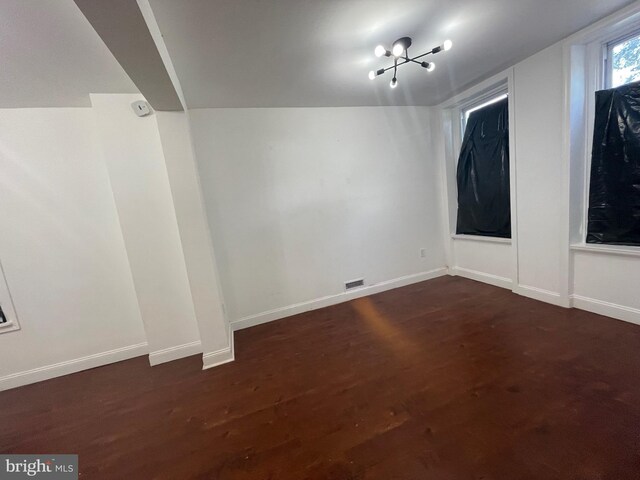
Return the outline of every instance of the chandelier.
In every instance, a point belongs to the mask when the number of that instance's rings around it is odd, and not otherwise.
[[[392,45],[391,50],[386,49],[383,45],[378,45],[375,49],[374,54],[379,58],[384,56],[389,57],[393,57],[394,65],[389,67],[369,72],[369,79],[373,80],[388,71],[393,70],[393,77],[390,83],[390,88],[396,88],[398,84],[397,75],[397,71],[398,67],[411,63],[415,63],[426,69],[429,73],[435,69],[435,62],[417,61],[428,55],[434,55],[443,51],[447,51],[451,49],[453,45],[450,39],[445,41],[442,45],[438,46],[427,52],[412,58],[409,55],[408,50],[412,43],[411,37],[404,37],[395,41]]]

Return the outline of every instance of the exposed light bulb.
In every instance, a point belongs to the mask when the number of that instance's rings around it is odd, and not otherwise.
[[[374,52],[376,56],[377,57],[381,57],[386,54],[386,49],[383,45],[379,45],[375,48]]]
[[[443,45],[443,49],[446,51],[452,50],[451,49],[453,45],[453,42],[450,40],[446,40]]]
[[[405,49],[403,44],[401,43],[396,43],[393,47],[392,52],[395,57],[400,57],[404,53]]]
[[[390,87],[393,89],[397,87],[398,83],[397,79],[395,77],[391,80],[390,85]]]
[[[368,76],[370,80],[374,80],[376,76],[376,73],[374,71],[370,71],[368,75]]]
[[[422,62],[421,65],[424,68],[429,72],[432,72],[435,68],[435,64],[433,63],[426,62]]]

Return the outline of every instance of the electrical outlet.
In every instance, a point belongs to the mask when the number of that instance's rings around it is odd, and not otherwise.
[[[426,258],[426,250],[425,248],[421,248],[419,252],[421,258]]]

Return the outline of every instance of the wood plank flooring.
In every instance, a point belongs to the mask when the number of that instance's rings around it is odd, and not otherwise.
[[[445,277],[236,332],[236,362],[201,372],[201,358],[194,357],[151,368],[144,357],[0,393],[0,453],[79,453],[81,479],[279,479],[311,480],[402,479],[547,480],[556,479],[615,480],[640,478],[640,327],[585,312],[559,308],[512,294],[505,290],[459,278]]]

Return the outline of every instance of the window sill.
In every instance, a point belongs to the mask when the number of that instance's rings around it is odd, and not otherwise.
[[[511,245],[512,242],[511,239],[495,237],[478,236],[472,235],[466,235],[454,234],[450,237],[454,240],[476,241],[488,243],[504,244]]]
[[[570,247],[572,251],[589,252],[594,253],[616,255],[640,257],[640,247],[596,244],[589,244],[583,243],[581,244],[574,244]]]

